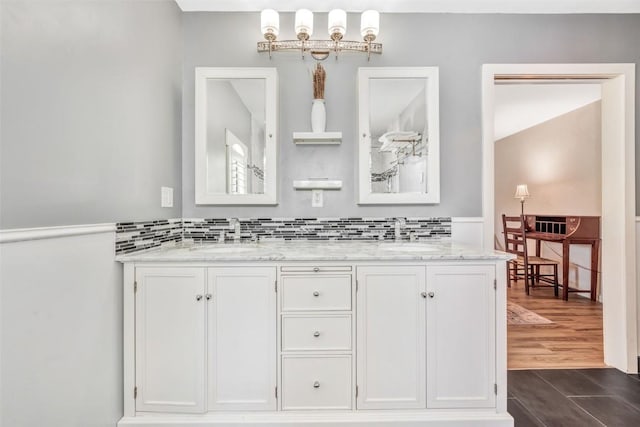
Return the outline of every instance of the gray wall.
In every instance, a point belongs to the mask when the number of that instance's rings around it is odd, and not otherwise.
[[[1,0],[1,99],[0,228],[15,228],[179,217],[181,212],[180,140],[181,128],[181,12],[173,0],[134,1],[122,0],[98,1],[63,1]],[[175,208],[160,208],[160,186],[174,187]]]
[[[309,130],[312,93],[311,80],[312,60],[301,61],[299,54],[276,54],[270,61],[268,55],[256,53],[256,43],[261,37],[259,29],[259,13],[215,13],[193,12],[184,14],[183,107],[183,217],[254,216],[344,216],[429,215],[481,216],[481,145],[481,65],[487,63],[524,63],[639,62],[637,42],[640,38],[640,15],[546,15],[382,14],[379,41],[384,44],[384,53],[368,62],[364,56],[346,55],[336,61],[332,57],[323,63],[327,71],[326,98],[328,130],[343,131],[343,145],[324,147],[295,146],[291,140],[291,132]],[[196,66],[269,66],[278,68],[280,89],[279,128],[280,150],[279,206],[273,207],[209,207],[194,205],[194,70]],[[367,66],[439,66],[440,72],[441,204],[429,206],[357,206],[354,184],[356,173],[356,129],[357,125],[356,68]],[[344,180],[342,192],[325,192],[325,208],[310,208],[310,192],[295,192],[292,188],[293,179],[323,176]],[[281,14],[281,39],[293,38],[293,14]],[[349,15],[347,39],[358,39],[358,15]],[[319,37],[323,37],[327,14],[316,14],[314,26]],[[640,107],[636,111],[636,134],[640,135]]]

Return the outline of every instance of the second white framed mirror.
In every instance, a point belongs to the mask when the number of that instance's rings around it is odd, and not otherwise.
[[[440,202],[439,149],[439,84],[437,67],[370,67],[358,69],[358,158],[359,204],[436,204]]]

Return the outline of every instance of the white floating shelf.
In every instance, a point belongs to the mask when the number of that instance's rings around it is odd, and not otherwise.
[[[294,189],[299,190],[314,190],[318,189],[327,190],[340,190],[342,186],[342,180],[294,180],[293,185]]]
[[[341,144],[342,138],[342,132],[324,132],[320,133],[308,132],[293,132],[293,140],[295,144],[306,145],[336,145]]]

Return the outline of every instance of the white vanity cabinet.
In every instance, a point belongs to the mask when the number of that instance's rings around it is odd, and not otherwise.
[[[253,267],[215,267],[207,269],[207,293],[205,297],[210,298],[207,311],[208,383],[208,410],[276,410],[275,388],[276,384],[276,271],[274,267]]]
[[[438,408],[487,408],[496,406],[495,335],[495,267],[491,265],[449,265],[418,266],[358,266],[358,309],[357,344],[359,394],[357,405],[359,409]]]
[[[285,425],[308,426],[329,423],[336,427],[379,425],[387,427],[439,426],[460,427],[513,427],[513,421],[506,409],[506,271],[502,254],[434,255],[417,260],[413,254],[382,257],[375,251],[368,258],[348,260],[349,248],[345,248],[344,260],[296,260],[295,243],[289,256],[277,252],[271,260],[263,252],[248,261],[193,258],[176,249],[166,261],[154,254],[124,262],[124,415],[118,426],[280,427]],[[359,258],[366,249],[357,246]]]
[[[358,289],[357,294],[357,355],[358,409],[378,409],[425,408],[426,381],[425,328],[425,266],[393,265],[389,266],[357,266]]]
[[[349,410],[353,408],[354,393],[353,344],[353,287],[352,266],[282,266],[280,276],[280,335],[281,407],[282,411],[305,410]]]
[[[136,411],[165,412],[204,412],[205,380],[205,344],[206,340],[205,323],[205,269],[148,267],[135,269],[135,309],[136,313],[135,334],[135,377]]]
[[[136,267],[135,272],[135,412],[196,413],[224,410],[276,410],[276,316],[275,267]]]
[[[496,271],[493,265],[434,265],[427,267],[426,329],[427,349],[427,408],[490,408],[496,406]]]

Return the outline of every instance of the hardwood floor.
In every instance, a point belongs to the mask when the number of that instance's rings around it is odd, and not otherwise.
[[[554,322],[547,325],[508,325],[507,331],[508,339],[508,369],[592,368],[604,367],[603,355],[602,304],[570,293],[569,301],[564,301],[560,298],[554,298],[552,288],[535,288],[527,297],[522,280],[512,284],[512,288],[507,288],[507,299],[516,303]]]
[[[640,378],[636,375],[627,375],[615,369],[609,369],[545,370],[513,370],[508,372],[508,411],[514,417],[515,427],[574,427],[593,426],[628,427],[640,425]]]

